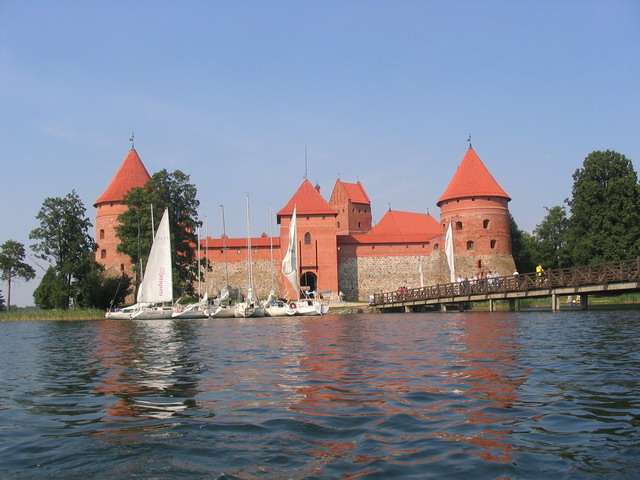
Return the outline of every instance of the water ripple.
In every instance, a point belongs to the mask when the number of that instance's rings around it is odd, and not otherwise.
[[[547,313],[360,315],[327,316],[320,318],[126,322],[19,322],[0,324],[4,347],[0,355],[0,468],[5,478],[216,478],[221,479],[306,478],[630,478],[638,471],[640,454],[640,311]]]

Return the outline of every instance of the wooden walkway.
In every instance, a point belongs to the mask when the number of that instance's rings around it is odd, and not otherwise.
[[[490,311],[495,310],[495,301],[508,300],[510,310],[518,310],[518,299],[541,297],[551,297],[551,309],[556,312],[560,307],[559,296],[573,296],[580,301],[581,308],[588,309],[588,294],[620,293],[640,291],[640,257],[632,260],[563,269],[548,269],[541,278],[534,273],[522,274],[474,281],[436,285],[374,295],[373,305],[382,311],[409,311],[444,310],[452,309],[463,310],[465,305],[470,302],[489,302]]]

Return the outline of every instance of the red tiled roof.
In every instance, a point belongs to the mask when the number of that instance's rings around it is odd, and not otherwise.
[[[277,214],[279,224],[279,217],[293,214],[294,206],[297,206],[297,215],[311,215],[315,214],[322,215],[337,215],[338,211],[334,210],[309,181],[308,179],[305,179],[300,187],[286,205]]]
[[[104,192],[94,204],[94,208],[99,204],[109,202],[117,202],[121,201],[127,192],[135,187],[143,187],[151,178],[135,149],[132,148],[129,152],[107,188]]]
[[[343,185],[346,192],[347,196],[353,203],[370,204],[370,200],[360,181],[356,183],[350,183],[342,182],[340,179],[336,180]]]
[[[247,248],[247,238],[227,238],[226,241],[221,238],[211,238],[200,239],[201,246],[213,249],[224,248],[222,247],[231,248]],[[280,248],[280,237],[274,237],[271,239],[268,237],[256,237],[251,239],[251,247],[270,247],[272,243],[274,248]]]
[[[512,200],[499,185],[473,149],[470,147],[463,158],[446,190],[437,203],[438,207],[443,202],[451,199],[471,197],[486,196],[503,197]]]
[[[372,230],[372,234],[376,235],[403,234],[420,234],[430,236],[440,235],[441,231],[441,226],[433,217],[428,214],[395,211],[389,210]]]
[[[337,235],[337,244],[364,244],[368,245],[379,244],[388,244],[393,243],[397,244],[418,243],[425,243],[440,235],[441,234],[421,234],[417,233],[409,234],[372,234]]]

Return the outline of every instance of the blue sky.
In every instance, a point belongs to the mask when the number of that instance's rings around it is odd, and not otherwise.
[[[640,2],[630,1],[357,1],[38,1],[0,0],[0,142],[1,174],[0,243],[12,238],[30,246],[29,232],[37,226],[35,216],[45,198],[63,196],[75,188],[93,220],[93,202],[101,195],[129,150],[131,133],[135,131],[135,147],[151,174],[163,168],[187,172],[198,189],[201,219],[207,218],[211,237],[223,233],[219,205],[224,203],[228,235],[245,236],[245,195],[250,194],[253,235],[270,231],[269,209],[280,210],[304,179],[306,148],[309,180],[320,185],[327,200],[338,176],[347,183],[361,180],[371,199],[375,223],[389,209],[440,214],[436,204],[466,151],[468,134],[477,153],[512,200],[509,207],[519,227],[530,232],[546,216],[545,208],[559,205],[571,195],[572,175],[591,151],[609,149],[624,153],[640,170]],[[21,306],[33,304],[31,294],[44,272],[37,267],[38,279],[14,287],[11,302]]]

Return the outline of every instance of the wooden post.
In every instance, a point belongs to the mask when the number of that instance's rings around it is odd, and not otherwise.
[[[509,304],[509,311],[511,312],[515,311],[519,311],[519,303],[517,299],[513,299],[513,298],[508,300]]]
[[[584,310],[588,310],[588,294],[584,293],[581,293],[580,296],[581,309]]]
[[[559,299],[556,293],[554,292],[553,291],[551,296],[552,304],[552,311],[555,312],[559,310]]]

